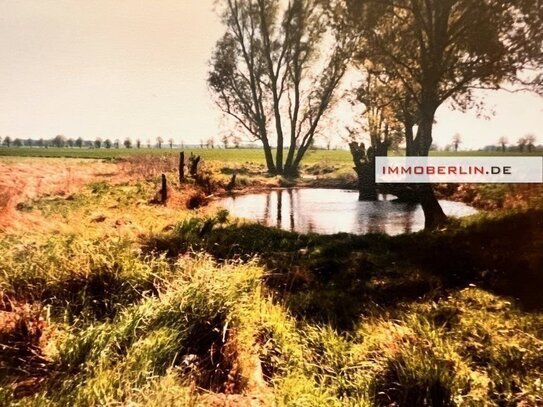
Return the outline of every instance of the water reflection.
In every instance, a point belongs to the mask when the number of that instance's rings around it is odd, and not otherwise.
[[[305,233],[312,232],[324,234],[330,234],[342,232],[361,234],[376,232],[394,235],[421,230],[424,226],[424,218],[422,210],[419,205],[399,203],[392,201],[393,196],[381,196],[379,201],[373,202],[358,202],[358,191],[322,189],[278,189],[263,193],[225,198],[218,203],[228,210],[235,216],[252,219],[264,224],[287,230]],[[440,201],[446,214],[459,217],[474,214],[476,210],[462,203],[447,201]]]

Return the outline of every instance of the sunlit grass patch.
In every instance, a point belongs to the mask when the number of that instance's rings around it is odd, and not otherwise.
[[[114,315],[119,308],[145,295],[155,292],[171,273],[170,265],[162,257],[143,256],[129,239],[121,237],[114,239],[89,239],[76,235],[50,237],[40,242],[23,241],[13,238],[0,240],[0,288],[7,296],[22,301],[37,301],[46,306],[53,315],[60,316],[70,321],[82,319],[93,319]]]

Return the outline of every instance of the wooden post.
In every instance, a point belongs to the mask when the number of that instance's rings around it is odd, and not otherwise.
[[[234,172],[229,183],[228,184],[226,188],[227,191],[232,191],[235,187],[237,174]]]
[[[185,178],[185,156],[184,152],[180,152],[179,163],[179,182],[182,183],[184,182]]]
[[[160,194],[161,198],[161,203],[165,204],[168,198],[167,183],[167,179],[165,174],[162,174],[162,182]]]
[[[198,171],[198,166],[200,162],[201,158],[200,156],[195,156],[191,154],[190,159],[189,157],[190,164],[189,168],[190,174],[193,178],[196,178]]]

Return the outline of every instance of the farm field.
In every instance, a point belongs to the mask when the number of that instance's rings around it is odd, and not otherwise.
[[[210,149],[190,148],[184,149],[176,148],[172,149],[166,148],[117,149],[65,148],[50,148],[0,147],[0,156],[10,157],[47,157],[72,158],[112,159],[142,155],[176,155],[183,150],[187,154],[193,153],[201,156],[207,160],[225,162],[243,162],[264,163],[264,157],[261,149],[251,149],[247,148],[237,149],[232,148],[226,149],[220,148]],[[335,163],[352,163],[352,157],[348,150],[319,150],[310,150],[304,160],[305,165],[328,161]],[[543,150],[530,152],[509,151],[505,153],[499,152],[477,151],[461,151],[457,152],[433,151],[430,155],[439,156],[538,156],[543,156]],[[404,155],[401,151],[391,155]]]
[[[165,405],[223,406],[416,405],[537,405],[543,402],[543,314],[541,310],[543,223],[543,190],[538,186],[483,186],[455,191],[461,199],[484,202],[488,211],[454,222],[445,230],[388,237],[384,235],[304,235],[275,229],[236,219],[214,204],[215,197],[222,195],[234,169],[240,174],[237,193],[284,185],[282,178],[266,176],[254,150],[239,160],[219,158],[231,151],[211,150],[204,163],[215,190],[203,191],[190,176],[180,185],[177,179],[175,158],[155,154],[116,160],[91,160],[56,158],[0,158],[0,193],[2,200],[0,223],[0,405],[38,406]],[[312,182],[330,182],[346,176],[348,159],[319,161],[311,154],[301,176],[317,174]],[[156,201],[162,172],[166,174],[170,188],[166,203]]]

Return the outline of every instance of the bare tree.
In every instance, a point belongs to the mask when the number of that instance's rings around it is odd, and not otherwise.
[[[157,146],[160,150],[162,147],[162,145],[164,141],[162,137],[158,136],[156,139]]]
[[[529,134],[525,136],[525,138],[527,146],[529,152],[532,152],[536,141],[536,139],[535,135],[531,134]]]
[[[239,150],[242,140],[240,136],[234,135],[232,138],[232,142],[235,148]]]
[[[221,141],[225,149],[228,149],[230,138],[230,136],[225,134],[221,137]]]
[[[462,143],[462,138],[460,134],[458,133],[457,133],[453,136],[452,141],[452,142],[455,152],[458,152],[459,145]]]
[[[345,73],[349,54],[344,37],[331,38],[328,34],[329,22],[318,0],[291,0],[287,3],[280,0],[226,0],[222,12],[222,19],[227,31],[217,45],[212,58],[208,82],[215,95],[219,107],[236,121],[253,138],[262,142],[268,172],[289,175],[296,174],[301,160],[312,144],[321,120],[334,104],[334,95]],[[273,138],[277,147],[274,158],[272,150]],[[287,154],[284,158],[284,149],[288,145]]]
[[[522,137],[517,140],[517,144],[520,152],[523,152],[527,144],[527,141],[525,137]]]
[[[213,137],[211,137],[206,140],[206,147],[209,149],[214,149],[215,141]]]
[[[503,136],[499,138],[498,142],[501,147],[502,152],[505,153],[506,151],[506,145],[509,144],[509,141],[507,137]]]
[[[173,149],[174,140],[173,138],[169,138],[168,141],[170,149]]]

